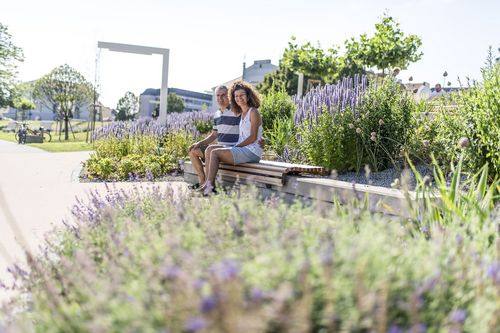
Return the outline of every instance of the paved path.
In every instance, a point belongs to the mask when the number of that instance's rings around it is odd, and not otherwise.
[[[78,183],[78,176],[81,166],[81,162],[87,159],[91,152],[50,153],[39,149],[0,140],[0,190],[3,194],[4,202],[0,204],[0,280],[9,280],[9,275],[6,270],[9,260],[2,252],[2,246],[8,253],[9,257],[19,260],[24,258],[22,250],[16,239],[15,233],[9,225],[4,207],[6,203],[14,218],[15,222],[31,249],[36,249],[41,240],[44,233],[61,224],[62,220],[71,217],[70,210],[76,201],[74,197],[86,198],[89,190],[94,189],[104,192],[105,188],[103,183]],[[186,186],[183,182],[170,182],[177,190],[185,190]],[[134,183],[116,183],[118,188],[131,188]],[[0,302],[6,298],[5,292],[0,289]],[[167,187],[166,183],[160,185]]]

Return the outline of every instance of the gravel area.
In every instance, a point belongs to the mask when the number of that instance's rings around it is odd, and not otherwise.
[[[408,182],[408,186],[410,190],[414,189],[416,184],[414,175],[411,169],[402,169],[390,168],[380,172],[372,172],[360,171],[359,173],[353,172],[338,173],[338,174],[333,173],[330,177],[340,181],[353,182],[359,184],[365,184],[390,188],[392,183],[398,178],[401,185],[403,173],[405,175]],[[422,177],[429,176],[433,181],[433,172],[431,167],[424,165],[418,165],[414,168],[420,173]]]

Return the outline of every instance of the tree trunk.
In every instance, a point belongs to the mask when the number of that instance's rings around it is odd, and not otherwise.
[[[66,116],[64,117],[65,127],[65,140],[67,141],[69,138],[69,120],[68,116]]]

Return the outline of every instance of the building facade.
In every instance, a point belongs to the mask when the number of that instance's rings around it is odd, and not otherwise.
[[[195,111],[208,110],[212,108],[212,94],[204,93],[175,88],[168,88],[168,93],[174,93],[183,100],[185,108],[184,107],[184,112],[190,112]],[[139,97],[139,113],[140,117],[151,117],[155,109],[159,103],[160,95],[160,89],[147,88]]]

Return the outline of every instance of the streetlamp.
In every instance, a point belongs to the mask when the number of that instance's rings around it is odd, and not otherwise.
[[[169,58],[169,49],[150,47],[127,44],[114,43],[98,41],[98,48],[105,49],[116,52],[120,52],[140,54],[149,55],[155,54],[159,54],[163,56],[162,67],[162,79],[160,93],[160,103],[159,122],[164,125],[166,125],[167,113],[168,74]]]

